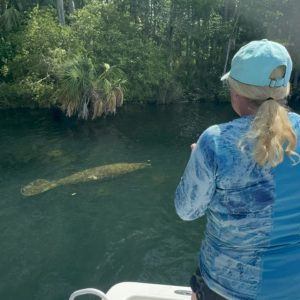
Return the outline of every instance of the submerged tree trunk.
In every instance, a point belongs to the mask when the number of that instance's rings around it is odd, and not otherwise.
[[[61,25],[65,25],[65,18],[64,5],[64,1],[62,0],[57,0],[57,6],[58,16],[59,22]]]

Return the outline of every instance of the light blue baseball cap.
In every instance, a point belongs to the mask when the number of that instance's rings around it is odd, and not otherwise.
[[[243,83],[256,86],[282,87],[288,85],[292,70],[292,60],[286,48],[282,44],[265,39],[257,41],[252,41],[241,48],[234,56],[231,63],[231,68],[229,72],[222,76],[221,80],[225,80],[229,77]],[[285,70],[284,76],[273,80],[270,78],[271,72],[280,66],[284,66]]]

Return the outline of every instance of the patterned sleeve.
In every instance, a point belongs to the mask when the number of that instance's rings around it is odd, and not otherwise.
[[[175,198],[175,206],[177,214],[184,220],[193,220],[204,215],[208,205],[215,191],[215,163],[213,147],[213,136],[209,134],[209,128],[201,135],[194,150],[192,152],[188,163],[176,191]]]

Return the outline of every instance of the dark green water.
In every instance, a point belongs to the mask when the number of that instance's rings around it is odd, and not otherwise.
[[[61,118],[55,119],[49,111],[0,111],[0,290],[0,299],[23,300],[65,300],[75,290],[86,287],[94,287],[105,291],[115,283],[123,281],[136,281],[167,284],[186,285],[196,264],[198,251],[205,224],[204,219],[191,222],[182,222],[175,213],[173,199],[174,192],[189,156],[191,144],[207,126],[232,119],[235,115],[229,105],[186,104],[163,107],[141,106],[124,107],[115,117],[89,122]],[[57,179],[87,168],[118,162],[143,162],[151,160],[152,167],[106,182],[90,182],[60,187],[42,194],[25,198],[20,192],[21,187],[38,178]]]

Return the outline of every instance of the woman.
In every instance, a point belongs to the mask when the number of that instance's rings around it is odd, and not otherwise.
[[[232,59],[230,72],[221,78],[229,84],[232,108],[241,117],[227,123],[209,127],[201,135],[197,143],[193,145],[190,159],[176,191],[175,205],[178,215],[184,220],[193,220],[206,214],[207,218],[206,230],[199,257],[199,268],[192,278],[193,299],[262,299],[283,300],[300,299],[300,191],[298,190],[300,174],[299,154],[300,147],[297,141],[300,135],[300,116],[287,111],[284,105],[290,89],[289,81],[292,69],[292,61],[285,47],[278,43],[266,40],[251,42],[240,49]]]

